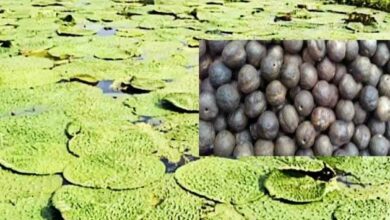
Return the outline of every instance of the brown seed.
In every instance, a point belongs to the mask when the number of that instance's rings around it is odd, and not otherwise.
[[[269,104],[275,106],[277,106],[282,104],[285,102],[286,98],[287,89],[286,88],[280,81],[276,80],[275,80],[270,83],[269,84],[266,89],[266,98]]]
[[[314,109],[311,115],[311,122],[315,128],[319,131],[323,131],[327,130],[330,125],[336,120],[336,117],[334,113],[331,109],[323,107],[318,107]]]
[[[308,121],[303,121],[298,127],[296,131],[295,137],[296,137],[297,144],[303,148],[309,148],[314,144],[316,135],[316,132],[312,124]]]

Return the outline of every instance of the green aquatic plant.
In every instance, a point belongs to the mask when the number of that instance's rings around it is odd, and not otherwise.
[[[68,152],[66,147],[67,137],[65,136],[64,129],[68,121],[62,112],[50,111],[32,115],[10,116],[0,119],[0,133],[1,137],[0,150],[0,164],[17,171],[26,173],[49,174],[61,172],[64,168],[73,158]]]
[[[155,131],[148,125],[139,125],[129,126],[109,123],[107,124],[101,123],[97,124],[93,123],[89,123],[84,126],[81,125],[81,131],[70,140],[69,145],[69,150],[75,154],[82,156],[94,154],[112,153],[130,155],[150,155],[167,145],[166,139],[159,133]]]
[[[334,213],[334,217],[339,220],[351,220],[349,219],[363,220],[387,219],[389,219],[390,214],[389,203],[390,202],[379,199],[374,199],[372,200],[356,200],[350,203],[344,204],[337,208]]]
[[[264,197],[257,201],[250,203],[235,206],[236,210],[247,219],[280,219],[293,220],[297,219],[308,220],[319,220],[332,219],[333,212],[337,206],[337,203],[315,202],[304,204],[295,204],[285,203],[278,200],[274,200],[268,197]]]
[[[259,182],[259,178],[256,174],[253,168],[244,163],[239,161],[220,158],[204,158],[179,168],[175,173],[175,177],[177,181],[181,186],[190,191],[210,199],[213,200],[225,203],[240,204],[256,200],[263,196],[263,192],[260,191]]]
[[[129,83],[133,88],[145,91],[151,91],[163,88],[164,86],[165,88],[165,82],[161,80],[151,79],[153,78],[147,78],[135,77],[131,79]]]
[[[44,196],[31,197],[23,198],[11,203],[12,202],[0,202],[0,207],[1,219],[18,219],[41,220],[54,220],[59,218],[49,205],[50,195],[42,195]]]
[[[78,185],[100,188],[121,189],[128,189],[139,188],[150,184],[160,179],[165,174],[165,166],[158,158],[151,156],[131,156],[119,153],[106,153],[104,154],[98,154],[83,156],[76,160],[65,168],[64,173],[64,177],[69,181]]]
[[[38,197],[43,195],[46,196],[52,194],[56,190],[60,188],[62,184],[62,178],[58,175],[39,176],[29,175],[22,175],[8,171],[0,168],[0,184],[2,188],[2,196],[0,199],[0,203],[7,202],[14,202],[24,198],[34,197]]]
[[[198,94],[192,93],[172,93],[165,95],[162,100],[167,102],[180,109],[187,111],[198,111],[199,109],[199,102],[195,101],[194,103],[194,100],[196,100],[198,96]]]
[[[389,165],[390,158],[386,157],[346,157],[341,160],[337,157],[320,157],[320,159],[324,161],[331,167],[335,170],[338,175],[344,176],[347,182],[359,184],[380,184],[385,183],[390,181],[390,174],[386,171],[389,169],[390,163]]]
[[[309,176],[303,174],[290,172],[286,172],[275,170],[265,179],[264,184],[266,189],[272,198],[281,199],[294,202],[309,202],[321,200],[326,192],[326,182],[316,180]]]

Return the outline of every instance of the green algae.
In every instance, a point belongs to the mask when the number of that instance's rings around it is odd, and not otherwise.
[[[259,180],[254,170],[246,164],[242,162],[234,160],[229,160],[218,158],[205,158],[191,163],[178,169],[175,174],[175,178],[181,186],[190,191],[210,199],[213,200],[225,203],[240,204],[256,200],[262,197],[263,195],[259,188]]]
[[[303,175],[296,175],[276,170],[268,176],[264,182],[264,185],[271,197],[278,199],[283,199],[288,201],[297,202],[309,202],[321,200],[326,192],[326,183],[322,181],[318,181],[309,176]]]
[[[149,156],[130,156],[119,153],[115,153],[111,154],[95,154],[81,157],[65,168],[64,173],[64,177],[69,181],[78,185],[100,188],[121,189],[128,189],[139,188],[150,184],[160,179],[165,172],[165,166],[158,158]]]

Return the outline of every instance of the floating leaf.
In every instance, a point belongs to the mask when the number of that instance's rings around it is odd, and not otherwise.
[[[278,199],[283,199],[288,201],[297,202],[309,202],[321,200],[324,195],[326,191],[326,183],[324,182],[315,180],[311,177],[304,175],[293,175],[277,170],[275,170],[268,176],[264,183],[265,187],[271,196]]]
[[[171,93],[165,96],[164,95],[163,101],[165,101],[180,109],[187,111],[198,111],[199,109],[198,95],[197,94],[189,93]]]
[[[256,200],[264,196],[259,187],[259,178],[251,167],[244,163],[239,161],[220,158],[204,158],[181,167],[175,172],[175,177],[179,184],[186,189],[192,192],[213,200],[225,203],[240,204]]]
[[[165,174],[165,166],[158,158],[150,156],[130,156],[119,153],[113,153],[109,154],[97,154],[85,156],[78,159],[73,163],[66,167],[64,171],[64,177],[69,181],[78,185],[92,187],[116,189],[128,189],[139,188],[150,184],[160,179]]]

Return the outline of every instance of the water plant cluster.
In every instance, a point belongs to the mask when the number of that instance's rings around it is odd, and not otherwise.
[[[278,160],[266,162],[259,159],[252,163],[222,159],[205,159],[176,168],[194,159],[198,152],[198,75],[198,39],[255,37],[278,38],[289,35],[293,38],[303,34],[313,37],[325,37],[362,38],[366,37],[385,38],[390,29],[386,24],[390,19],[385,11],[342,5],[329,5],[321,1],[253,1],[225,2],[221,0],[200,1],[168,0],[161,1],[105,0],[1,0],[0,5],[0,188],[0,219],[178,219],[200,219],[255,218],[266,210],[273,213],[283,210],[291,212],[297,207],[311,213],[316,210],[272,199],[258,183],[265,176],[261,174],[263,168],[279,164]],[[377,195],[382,199],[360,196],[361,200],[343,205],[329,206],[329,210],[341,219],[355,207],[375,207],[376,215],[383,215],[386,205],[385,190]],[[277,186],[270,177],[266,184],[274,196],[294,200],[310,200],[309,206],[317,207],[318,196],[322,196],[329,181],[310,180],[310,196],[295,199],[292,192],[290,196],[279,195]],[[232,168],[230,177],[218,172],[213,176],[201,171],[205,164],[216,164],[224,170]],[[215,178],[222,178],[223,188],[218,186]],[[383,175],[374,177],[378,182],[386,180]],[[290,178],[285,172],[272,175]],[[237,194],[229,190],[238,189],[244,189]],[[377,192],[375,187],[366,189]],[[301,181],[293,179],[290,184]],[[365,167],[359,169],[369,171]]]

